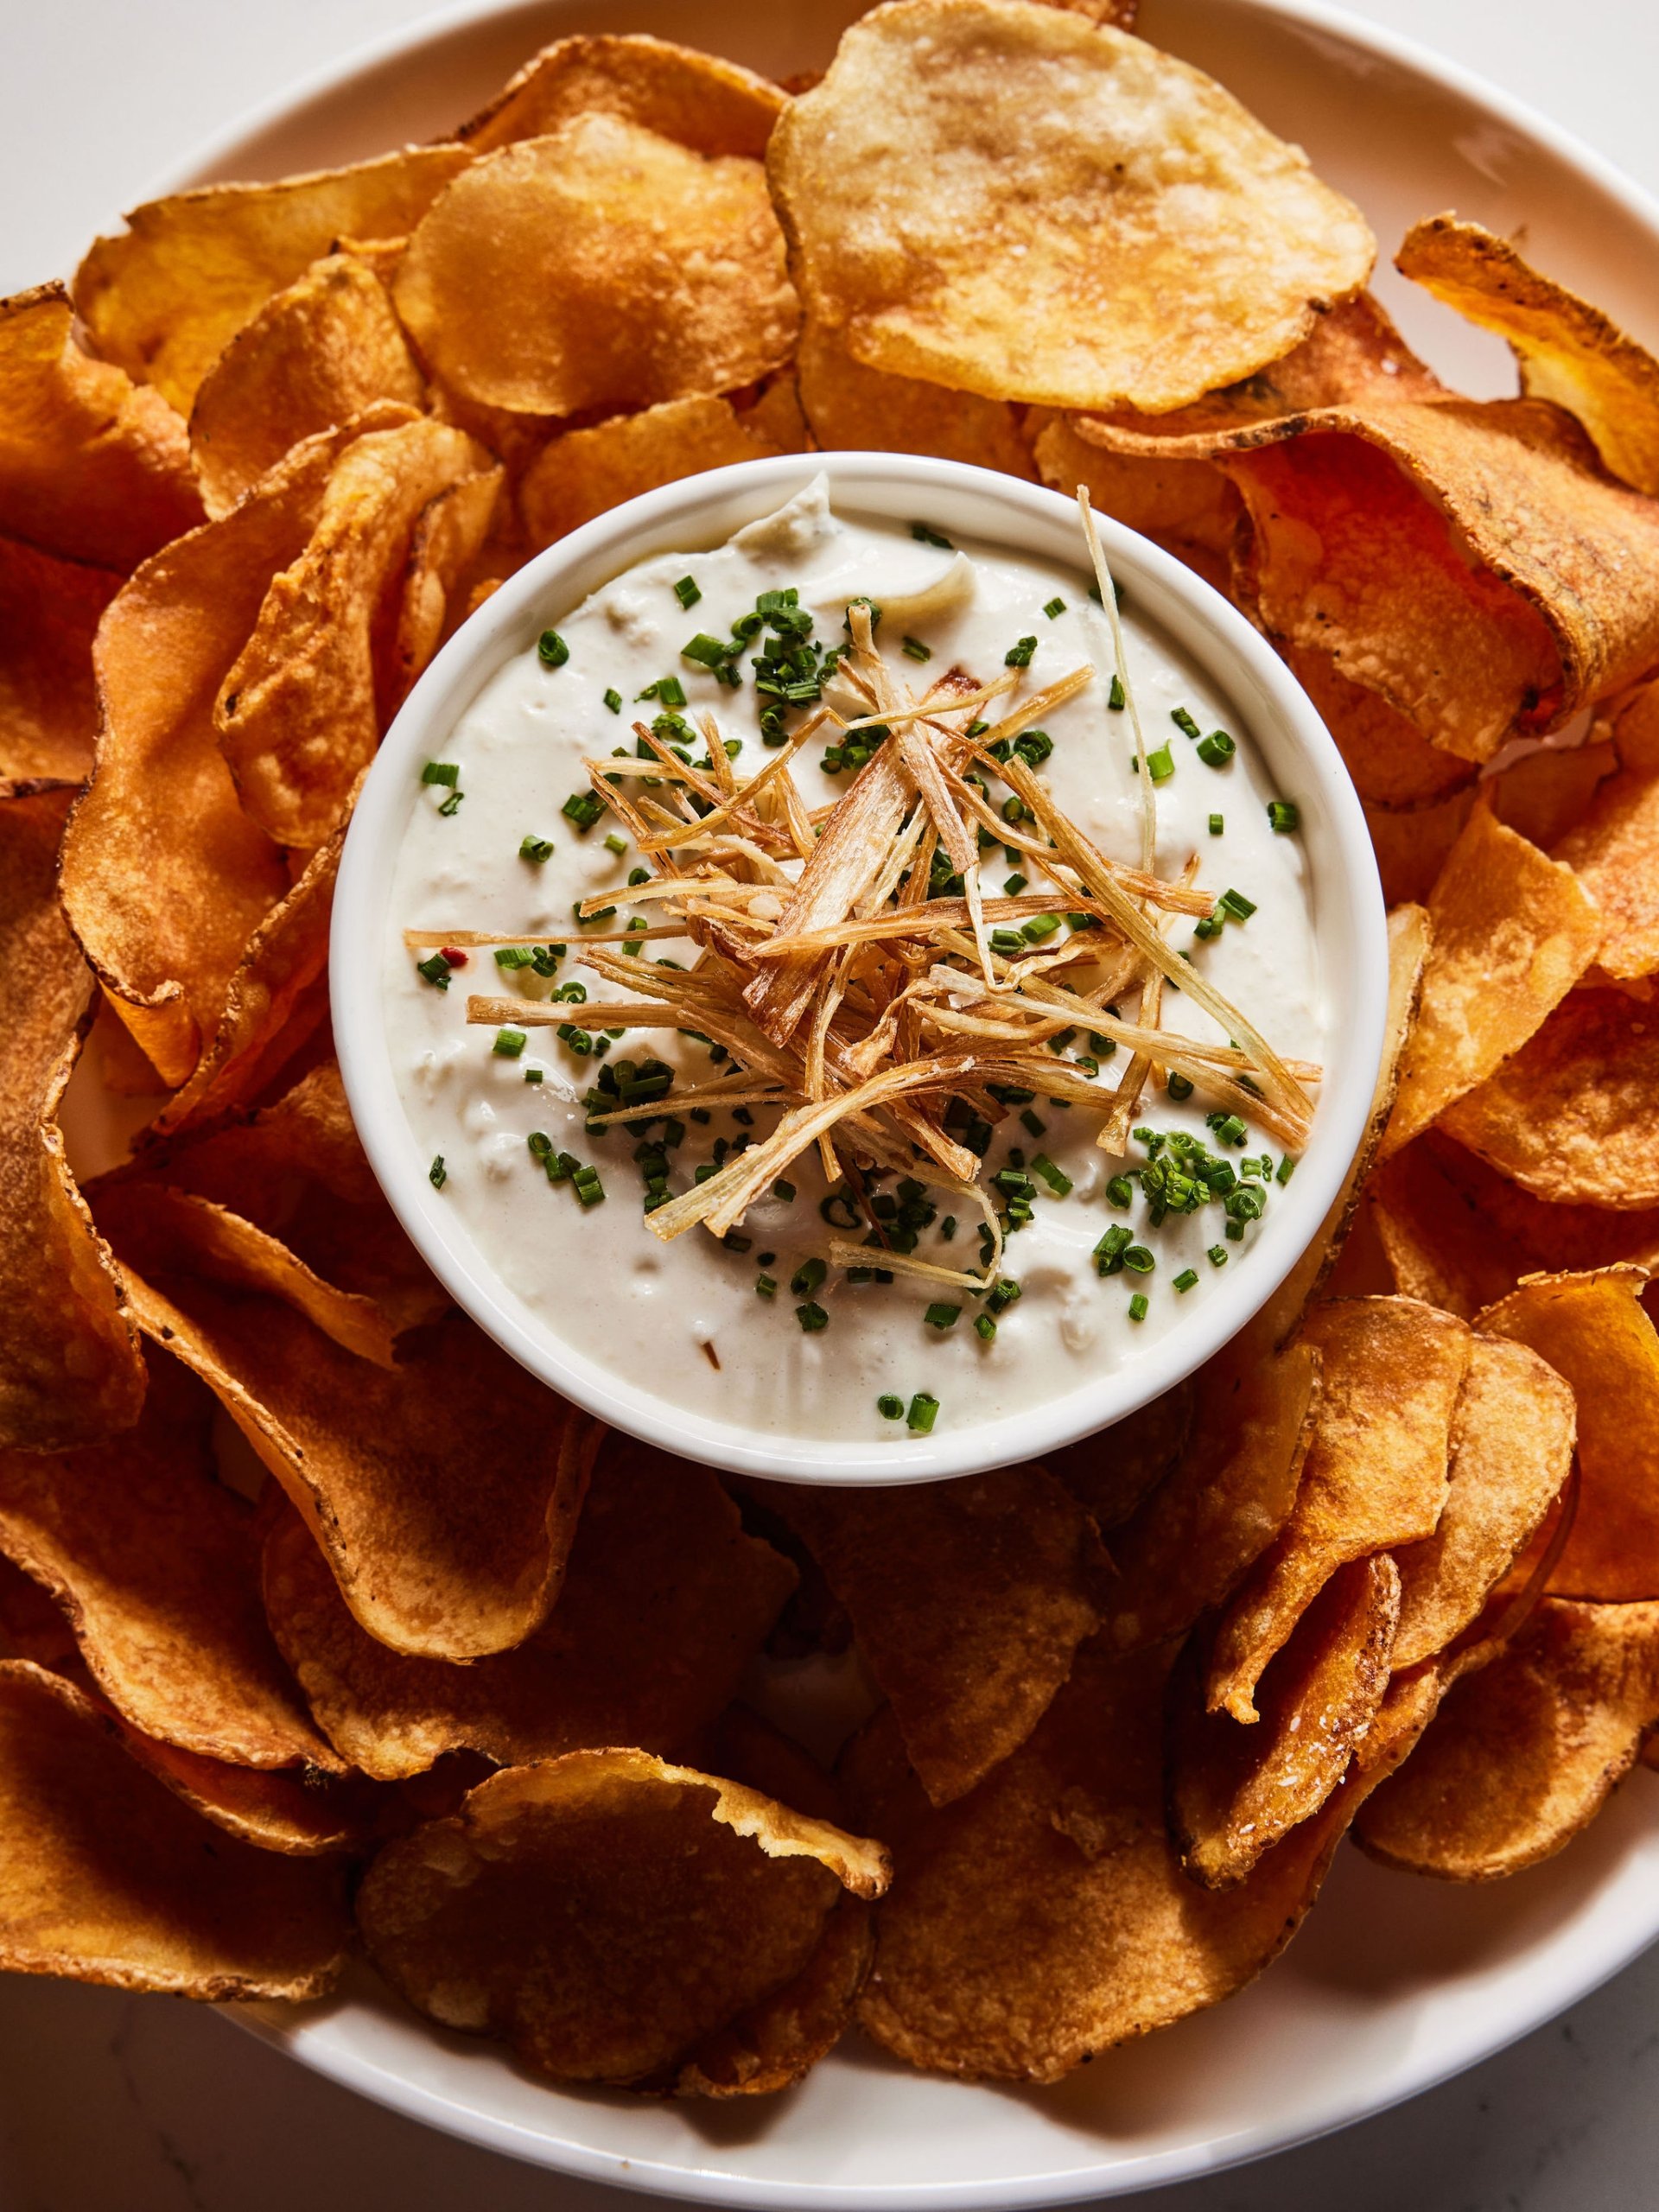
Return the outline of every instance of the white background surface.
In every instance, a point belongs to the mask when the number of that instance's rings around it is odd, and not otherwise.
[[[625,2197],[530,2171],[425,2132],[313,2078],[198,2007],[98,1990],[0,1978],[0,2212],[624,2212]],[[0,295],[69,269],[87,238],[197,143],[356,45],[421,16],[406,0],[1,0]],[[1249,2171],[1118,2203],[1159,2212],[1650,2212],[1659,2202],[1659,1952],[1563,2018],[1492,2062],[1397,2113]],[[1644,0],[1367,0],[1356,10],[1452,56],[1578,132],[1659,194],[1659,6]]]

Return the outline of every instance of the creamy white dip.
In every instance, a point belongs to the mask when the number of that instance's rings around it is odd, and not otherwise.
[[[809,1294],[791,1290],[798,1269],[828,1251],[823,1173],[813,1151],[785,1171],[795,1199],[767,1196],[740,1224],[747,1250],[727,1249],[701,1226],[665,1244],[648,1226],[633,1134],[588,1134],[583,1102],[601,1067],[546,1027],[531,1027],[518,1058],[495,1052],[495,1029],[467,1024],[474,993],[541,1001],[574,982],[588,996],[563,1011],[596,1040],[613,989],[583,969],[575,901],[614,891],[616,914],[587,931],[622,929],[639,851],[607,849],[608,816],[583,832],[561,809],[590,787],[583,759],[634,748],[632,724],[664,711],[638,696],[664,676],[678,678],[688,720],[707,709],[741,745],[740,780],[766,763],[747,654],[735,690],[681,654],[698,632],[724,638],[764,591],[795,588],[823,644],[843,640],[846,604],[861,594],[894,607],[940,581],[957,555],[895,525],[832,513],[822,480],[717,550],[657,557],[628,571],[572,612],[550,608],[569,658],[551,667],[532,648],[498,671],[459,721],[440,756],[456,779],[421,791],[397,862],[383,963],[390,1054],[421,1162],[442,1157],[442,1192],[488,1266],[564,1343],[679,1408],[776,1437],[906,1442],[906,1425],[878,1411],[878,1398],[932,1395],[940,1431],[1003,1416],[1059,1398],[1185,1324],[1224,1275],[1250,1264],[1255,1222],[1230,1240],[1220,1204],[1151,1226],[1139,1188],[1127,1211],[1108,1202],[1109,1179],[1147,1159],[1140,1143],[1121,1159],[1097,1148],[1096,1116],[1035,1098],[998,1126],[986,1170],[1041,1154],[1073,1184],[1063,1198],[1037,1181],[1033,1220],[1008,1240],[1001,1273],[1020,1287],[988,1341],[972,1325],[983,1303],[912,1276],[852,1284],[835,1268]],[[1233,706],[1125,595],[1126,651],[1148,750],[1167,747],[1173,771],[1156,785],[1158,873],[1174,879],[1194,854],[1207,892],[1235,892],[1255,911],[1203,939],[1178,915],[1168,934],[1283,1056],[1321,1061],[1327,1026],[1301,839],[1271,826],[1268,802],[1283,798]],[[879,640],[898,670],[898,626],[931,652],[916,687],[953,666],[989,681],[1020,639],[1037,640],[1021,687],[1033,690],[1091,660],[1099,680],[1042,721],[1053,747],[1039,770],[1065,813],[1110,857],[1140,864],[1142,810],[1128,715],[1109,708],[1112,641],[1085,575],[964,540],[968,565],[944,608],[883,627]],[[408,931],[507,932],[526,945],[566,944],[552,979],[474,950],[444,989],[424,979]],[[1220,1146],[1201,1093],[1179,1103],[1157,1085],[1143,1096],[1136,1126],[1190,1132],[1233,1162],[1263,1160],[1269,1209],[1282,1148],[1253,1127],[1244,1147]],[[747,1129],[728,1110],[692,1124],[671,1155],[670,1188],[682,1191],[717,1143],[765,1136],[777,1109],[758,1108]],[[614,1039],[609,1057],[666,1061],[682,1089],[720,1073],[704,1046],[661,1028]],[[583,1207],[569,1180],[550,1184],[529,1142],[534,1135],[600,1172],[605,1200]],[[976,1217],[946,1196],[938,1211],[960,1217],[951,1243],[925,1230],[917,1255],[968,1269],[977,1263]],[[1122,1222],[1154,1259],[1153,1272],[1100,1274],[1094,1252],[1105,1230]],[[809,807],[833,802],[851,781],[823,773],[813,742],[792,769]],[[1165,995],[1165,1026],[1213,1041],[1219,1032],[1183,995]],[[1234,739],[1231,759],[1211,767],[1173,714]],[[993,848],[981,861],[988,896],[1027,869]],[[696,958],[689,943],[655,939],[643,957]],[[1129,1057],[1122,1049],[1099,1062],[1102,1090],[1115,1085]],[[923,1318],[941,1300],[965,1309],[944,1331]],[[526,836],[552,842],[545,861],[519,857]],[[796,1318],[804,1301],[829,1317],[810,1333]],[[689,577],[700,595],[688,608],[675,587]]]

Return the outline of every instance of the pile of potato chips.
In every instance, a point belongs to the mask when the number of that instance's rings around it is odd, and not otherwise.
[[[1645,1300],[1659,1252],[1659,364],[1497,237],[1445,214],[1413,228],[1400,268],[1515,348],[1522,396],[1471,402],[1413,358],[1366,289],[1375,246],[1360,214],[1205,76],[1133,37],[1118,10],[1014,0],[893,0],[853,26],[824,79],[786,92],[726,62],[642,36],[562,41],[448,140],[329,174],[192,192],[138,209],[76,275],[0,306],[0,1965],[206,1998],[316,1996],[357,1949],[435,2022],[503,2038],[539,2074],[683,2096],[769,2092],[798,2081],[852,2022],[916,2066],[1038,2082],[1232,1993],[1277,1955],[1313,1901],[1344,1832],[1389,1866],[1474,1881],[1535,1865],[1584,1828],[1659,1723],[1659,1342]],[[1328,719],[1367,810],[1392,910],[1390,1039],[1366,1145],[1322,1238],[1268,1310],[1185,1387],[1050,1463],[897,1491],[736,1484],[610,1434],[538,1386],[448,1305],[371,1179],[331,1056],[325,969],[334,874],[356,789],[392,714],[442,639],[531,554],[633,493],[728,461],[820,445],[937,453],[1090,495],[1198,569],[1274,640]],[[59,1118],[79,1053],[137,1130],[128,1160],[77,1183]],[[816,1666],[862,1696],[851,1739],[797,1721],[784,1686]]]

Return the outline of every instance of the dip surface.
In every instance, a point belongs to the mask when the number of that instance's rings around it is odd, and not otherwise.
[[[799,1270],[827,1257],[826,1185],[816,1148],[801,1155],[724,1244],[700,1226],[664,1243],[644,1212],[639,1133],[588,1131],[586,1099],[604,1061],[534,1026],[516,1058],[496,1052],[496,1027],[467,1025],[469,995],[519,997],[528,1007],[575,983],[587,995],[560,1011],[602,1054],[665,1062],[681,1090],[731,1071],[731,1062],[671,1028],[638,1029],[605,1044],[603,1001],[626,995],[582,968],[582,940],[662,914],[628,905],[628,878],[643,857],[609,814],[583,829],[562,810],[591,788],[584,760],[635,749],[634,726],[665,711],[646,688],[677,678],[694,759],[707,756],[696,717],[714,714],[741,783],[777,756],[762,743],[750,652],[732,689],[681,653],[697,632],[724,639],[765,592],[794,588],[822,644],[845,643],[848,602],[866,595],[886,609],[877,642],[920,695],[947,670],[989,682],[1023,639],[1037,641],[1016,690],[987,715],[1090,662],[1097,680],[1042,721],[1052,747],[1037,771],[1068,817],[1113,860],[1140,865],[1143,815],[1128,715],[1109,706],[1114,648],[1085,575],[977,543],[832,512],[822,480],[716,550],[663,556],[629,570],[574,611],[548,609],[569,657],[550,666],[534,647],[499,669],[458,722],[438,759],[455,777],[421,790],[398,857],[382,962],[388,1046],[415,1146],[486,1264],[552,1336],[675,1407],[775,1437],[906,1443],[906,1426],[876,1402],[931,1394],[951,1430],[1055,1402],[1181,1328],[1228,1273],[1249,1265],[1256,1224],[1211,1203],[1152,1225],[1145,1195],[1108,1187],[1149,1158],[1144,1140],[1117,1156],[1096,1146],[1097,1116],[1037,1096],[1009,1106],[984,1155],[987,1172],[1043,1159],[1072,1185],[1064,1197],[1035,1175],[1030,1221],[1008,1237],[998,1275],[1020,1291],[996,1306],[995,1334],[976,1332],[984,1299],[899,1272],[889,1281],[849,1281],[841,1268],[791,1289]],[[1300,837],[1274,830],[1268,804],[1285,799],[1232,706],[1125,595],[1125,652],[1149,755],[1167,747],[1171,772],[1156,782],[1156,872],[1173,880],[1196,858],[1198,883],[1252,910],[1196,936],[1191,917],[1162,915],[1166,934],[1284,1057],[1321,1062],[1327,1027]],[[1218,1135],[1205,1096],[1172,1096],[1160,1078],[1147,1086],[1134,1120],[1138,1129],[1189,1132],[1252,1179],[1270,1209],[1285,1154],[1259,1127]],[[497,931],[525,946],[567,946],[550,977],[471,949],[444,988],[426,977],[406,930],[451,944],[464,932]],[[699,1165],[769,1133],[778,1108],[688,1120],[669,1154],[669,1189],[683,1192]],[[976,1266],[978,1214],[946,1192],[928,1191],[937,1217],[920,1232],[914,1256],[960,1270]],[[818,766],[833,725],[797,754],[791,773],[809,809],[835,803],[852,782]],[[571,1180],[549,1182],[540,1140],[598,1171],[605,1198],[584,1206]],[[1101,1273],[1095,1248],[1116,1224],[1128,1227],[1152,1270]],[[1225,1042],[1201,1009],[1166,988],[1162,1024],[1193,1038]],[[1036,871],[993,844],[980,855],[984,895]],[[1080,1033],[1064,1052],[1096,1060],[1103,1094],[1119,1081],[1129,1052],[1102,1053]],[[655,938],[640,958],[696,962],[690,941]],[[913,614],[904,607],[956,568],[946,604]],[[1219,726],[1236,747],[1219,766],[1200,756],[1199,741]],[[614,917],[579,924],[575,902],[613,893]],[[823,696],[849,717],[868,710],[833,679]],[[963,1309],[944,1328],[925,1318],[942,1301]],[[525,839],[551,842],[545,859],[521,857]],[[670,1093],[647,1135],[660,1142]]]

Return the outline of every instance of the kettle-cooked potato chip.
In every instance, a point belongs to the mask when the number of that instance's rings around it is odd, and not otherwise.
[[[1402,1060],[1395,1103],[1379,1152],[1385,1160],[1435,1121],[1450,1103],[1478,1086],[1534,1034],[1593,962],[1604,929],[1599,909],[1569,868],[1551,861],[1514,831],[1498,823],[1490,804],[1477,804],[1427,901],[1431,938],[1420,1007]]]
[[[209,513],[219,517],[302,440],[349,421],[379,399],[423,407],[426,391],[384,284],[362,259],[338,251],[316,261],[291,284],[273,295],[231,340],[197,388],[189,423],[191,450]]]
[[[1071,496],[1085,486],[1095,509],[1151,537],[1228,591],[1230,586],[1230,551],[1244,511],[1237,493],[1219,470],[1206,461],[1147,459],[1119,454],[1084,442],[1076,428],[1080,418],[1053,412],[1036,432],[1032,454],[1041,481]],[[1040,410],[1032,410],[1027,428],[1040,421]]]
[[[124,1745],[129,1754],[203,1819],[260,1850],[303,1858],[364,1853],[397,1825],[394,1796],[359,1776],[333,1774],[317,1769],[256,1769],[210,1759],[145,1736],[116,1713]]]
[[[56,558],[18,540],[0,535],[0,782],[43,779],[79,784],[90,771],[98,719],[92,651],[99,623],[123,580],[113,571]]]
[[[448,628],[473,610],[460,589],[491,535],[505,474],[501,469],[481,469],[435,493],[422,510],[411,536],[390,664],[385,675],[383,720],[396,711],[437,648]]]
[[[461,127],[455,135],[475,153],[489,152],[523,139],[543,137],[571,118],[593,112],[613,116],[702,155],[762,157],[773,125],[786,100],[780,87],[728,60],[655,37],[633,34],[577,36],[556,41],[536,55],[484,109]]]
[[[0,1084],[0,1283],[3,1283],[6,1318],[0,1333],[0,1446],[39,1451],[68,1448],[132,1426],[142,1405],[145,1375],[120,1281],[68,1167],[57,1116],[90,1014],[92,980],[57,904],[54,869],[70,791],[61,788],[13,793],[0,785],[0,1033],[4,1036],[5,1077]]]
[[[584,112],[564,120],[550,132],[480,156],[440,198],[413,233],[393,287],[398,309],[429,371],[472,400],[520,412],[563,416],[589,409],[632,410],[676,398],[728,392],[761,378],[791,358],[798,315],[760,163],[744,156],[705,156],[639,125],[604,112]]]
[[[782,450],[721,397],[707,396],[667,401],[640,412],[556,435],[526,471],[518,490],[524,525],[533,548],[538,550],[615,505],[667,483]]]
[[[1379,693],[1351,681],[1329,657],[1304,645],[1284,646],[1284,657],[1334,738],[1358,793],[1368,806],[1411,812],[1436,804],[1474,782],[1474,766],[1431,744],[1409,720]],[[1199,462],[1166,466],[1203,467]]]
[[[1416,1140],[1376,1173],[1367,1189],[1368,1208],[1386,1259],[1395,1290],[1467,1320],[1506,1294],[1531,1268],[1529,1259],[1447,1160],[1455,1149],[1431,1133]]]
[[[1034,469],[1014,409],[1008,403],[866,366],[817,323],[809,321],[801,334],[797,365],[802,407],[819,448],[914,453],[961,461],[1029,479]]]
[[[864,1897],[880,1894],[889,1878],[884,1850],[739,1785],[631,1750],[576,1751],[545,1764],[505,1770],[471,1791],[459,1814],[387,1846],[369,1868],[357,1897],[358,1923],[372,1961],[400,1995],[448,2027],[506,2039],[531,2070],[556,2079],[641,2084],[675,2072],[742,2013],[807,1967],[842,1886]]]
[[[1358,210],[1314,178],[1301,152],[1277,139],[1202,73],[1124,33],[1027,0],[891,0],[848,30],[823,84],[791,105],[773,134],[767,164],[807,309],[865,365],[995,397],[1083,408],[1173,409],[1276,360],[1306,335],[1317,312],[1357,293],[1369,276],[1375,245]]]
[[[743,1532],[736,1510],[710,1472],[611,1434],[599,1456],[557,1600],[544,1624],[516,1649],[459,1666],[390,1650],[353,1621],[310,1534],[294,1515],[273,1526],[264,1557],[265,1602],[274,1633],[321,1726],[346,1757],[366,1773],[391,1781],[426,1770],[447,1751],[470,1747],[505,1765],[523,1764],[622,1740],[667,1755],[684,1751],[729,1700],[793,1586],[794,1570],[770,1545]]]
[[[408,235],[439,193],[474,157],[464,147],[443,143],[410,148],[353,166],[269,182],[209,185],[142,205],[130,213],[126,232],[96,240],[75,274],[74,305],[100,352],[188,414],[201,380],[233,337],[273,295],[289,286],[340,238],[391,238]]]
[[[1644,1734],[1659,1720],[1659,1601],[1619,1605],[1577,1603],[1548,1596],[1506,1650],[1452,1690],[1406,1764],[1371,1796],[1358,1818],[1356,1836],[1368,1853],[1392,1866],[1452,1880],[1480,1881],[1510,1875],[1554,1854],[1586,1827],[1635,1762]]]
[[[70,1683],[24,1661],[0,1664],[0,1965],[10,1972],[43,1974],[210,2000],[316,1998],[333,1986],[344,1964],[351,1936],[340,1872],[326,1859],[295,1858],[255,1848],[204,1821],[129,1755],[121,1732]]]
[[[849,1615],[860,1649],[896,1717],[911,1761],[933,1802],[946,1803],[967,1792],[1024,1740],[1068,1674],[1075,1649],[1097,1626],[1109,1573],[1094,1526],[1068,1491],[1040,1466],[1021,1466],[938,1483],[862,1487],[756,1483],[756,1493],[805,1543]]]
[[[1197,1379],[1190,1377],[1110,1427],[1050,1455],[1043,1463],[1087,1510],[1103,1535],[1109,1535],[1128,1520],[1147,1497],[1175,1467],[1191,1435],[1198,1399]]]
[[[1619,769],[1596,788],[1586,811],[1564,833],[1554,857],[1573,868],[1605,914],[1605,932],[1598,959],[1605,973],[1621,981],[1647,976],[1659,969],[1659,683],[1647,685],[1624,705],[1613,725]]]

